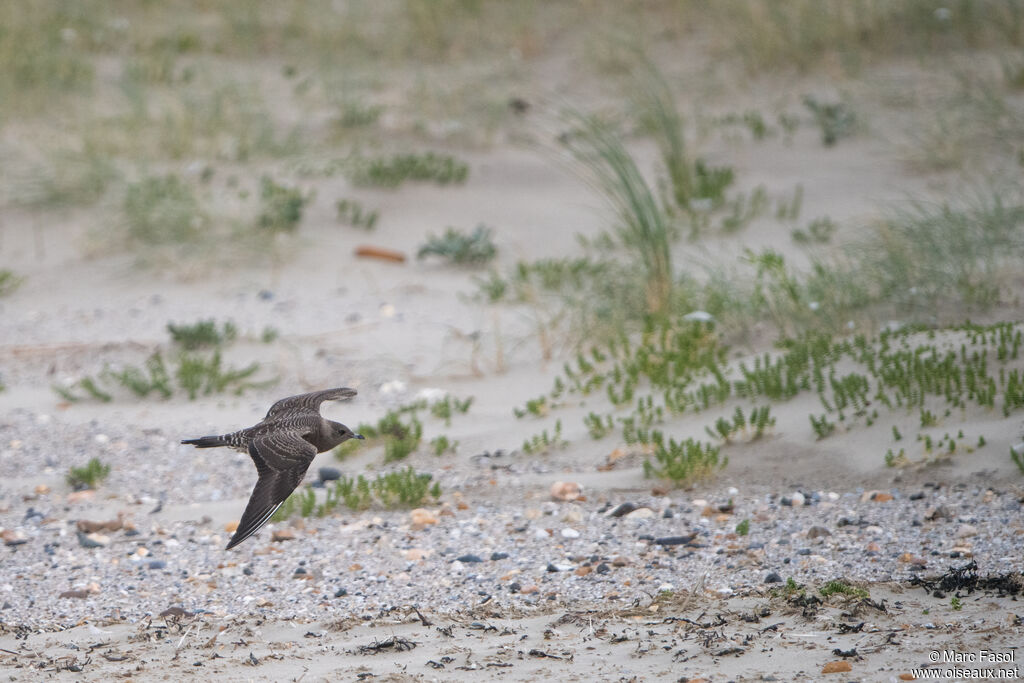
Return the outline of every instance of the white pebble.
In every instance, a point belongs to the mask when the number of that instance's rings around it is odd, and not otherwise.
[[[572,539],[579,538],[580,532],[572,528],[564,528],[560,531],[563,538]]]
[[[94,441],[99,444],[105,444],[109,442],[109,437],[105,434],[100,433],[94,436]]]
[[[549,534],[545,529],[541,528],[536,528],[534,531],[534,537],[538,539],[545,539],[549,538]]]

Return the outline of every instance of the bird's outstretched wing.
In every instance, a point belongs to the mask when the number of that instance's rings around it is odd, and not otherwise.
[[[336,400],[352,398],[358,393],[355,389],[343,387],[298,395],[282,399],[273,404],[264,418],[264,422],[285,417],[309,414],[319,414],[319,409],[322,402],[328,400]]]
[[[304,439],[297,430],[267,434],[253,439],[249,446],[249,453],[255,464],[258,474],[258,480],[248,502],[238,527],[227,546],[228,550],[241,543],[269,521],[271,517],[300,483],[316,454],[316,448]]]

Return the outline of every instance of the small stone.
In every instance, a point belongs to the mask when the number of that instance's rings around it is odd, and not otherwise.
[[[72,504],[86,502],[92,499],[95,495],[95,491],[91,489],[84,489],[86,490],[76,491],[68,494],[67,499],[67,503]]]
[[[531,584],[520,588],[519,592],[523,594],[531,594],[536,593],[540,590],[535,584]]]
[[[603,562],[597,566],[595,571],[599,574],[606,574],[611,571],[609,565]]]
[[[632,564],[630,560],[622,556],[617,556],[611,559],[612,565],[616,567],[623,567],[628,566]]]
[[[825,664],[822,670],[822,674],[827,674],[844,672],[848,672],[852,670],[852,666],[848,661],[842,660],[837,660]]]
[[[922,567],[926,566],[926,560],[920,557],[915,556],[908,552],[906,552],[899,556],[898,561],[904,563]]]
[[[410,516],[411,522],[414,526],[423,527],[427,525],[435,524],[438,522],[437,518],[428,510],[422,508],[418,508],[410,511]]]
[[[474,554],[466,554],[457,558],[456,561],[464,563],[478,563],[483,562],[482,558]]]
[[[166,568],[166,562],[161,560],[150,560],[147,565],[150,570],[160,570]]]
[[[961,524],[954,535],[958,539],[966,538],[977,535],[978,532],[975,526],[968,524]]]
[[[764,583],[781,583],[783,580],[781,576],[776,572],[771,572],[764,578]]]
[[[50,491],[50,487],[45,484],[38,484],[34,489],[34,493],[37,495],[47,495]]]
[[[662,546],[669,546],[684,545],[692,541],[696,538],[697,534],[693,533],[685,536],[679,536],[663,537],[655,539],[655,544]]]
[[[606,513],[606,516],[616,518],[625,516],[635,511],[639,507],[637,504],[630,502],[623,502]]]
[[[793,507],[799,507],[803,506],[806,502],[806,498],[802,492],[796,491],[791,497],[791,503]]]
[[[239,520],[234,520],[226,523],[224,527],[225,532],[230,533],[234,533],[237,529],[239,525]]]
[[[652,509],[645,507],[640,507],[632,511],[625,515],[625,518],[634,520],[641,519],[646,519],[654,517],[655,513]]]
[[[432,553],[432,551],[419,548],[412,548],[404,551],[403,555],[407,561],[416,562],[429,557]]]
[[[87,599],[90,595],[89,591],[85,590],[69,590],[63,592],[59,594],[59,598]]]
[[[865,551],[871,553],[881,553],[881,548],[877,542],[872,541],[865,546]]]
[[[580,532],[575,529],[566,527],[562,529],[560,533],[563,538],[570,539],[575,539],[580,537]]]
[[[811,554],[811,550],[808,548],[801,548],[796,551],[796,554],[800,556],[808,556]]]
[[[562,516],[561,521],[566,523],[575,524],[582,522],[584,516],[582,508],[576,504],[570,504],[565,506],[565,510]]]
[[[949,510],[944,505],[938,505],[927,509],[924,514],[924,519],[928,521],[934,521],[940,519],[944,519],[951,520],[953,516]]]
[[[534,531],[534,538],[541,540],[546,539],[550,537],[550,532],[546,529],[537,527]]]
[[[296,538],[295,532],[290,529],[282,529],[278,530],[274,530],[271,539],[274,542],[281,542],[293,540]]]
[[[862,503],[867,502],[887,502],[893,500],[893,496],[889,493],[883,491],[873,490],[871,491],[865,491],[861,496],[860,500]]]
[[[582,494],[582,488],[578,483],[572,482],[566,482],[558,481],[551,486],[550,495],[553,500],[565,502],[579,499]]]
[[[80,531],[76,535],[81,546],[87,548],[93,548],[104,547],[110,543],[110,538],[105,535],[97,533],[91,533],[87,534]]]
[[[810,528],[807,533],[807,539],[814,539],[822,537],[827,537],[832,535],[830,531],[826,528],[819,525],[815,525]]]
[[[17,546],[26,543],[28,539],[22,533],[12,530],[6,529],[0,532],[0,536],[6,546]]]
[[[909,500],[914,501],[924,499],[926,494],[923,492],[917,492],[909,495]]]
[[[593,568],[589,566],[582,566],[575,569],[574,574],[581,577],[585,576],[589,574],[593,571]]]
[[[498,561],[506,559],[509,557],[509,554],[504,552],[495,552],[491,554],[490,559],[492,561]]]
[[[339,480],[342,474],[339,469],[331,467],[321,467],[318,471],[318,475],[319,481],[324,482]]]

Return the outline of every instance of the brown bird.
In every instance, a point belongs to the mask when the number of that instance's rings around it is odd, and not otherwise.
[[[350,399],[358,393],[352,388],[337,388],[284,398],[273,404],[264,419],[254,426],[228,434],[184,440],[180,443],[203,448],[227,446],[249,454],[256,466],[258,479],[237,529],[226,547],[230,549],[242,542],[264,525],[297,487],[317,454],[326,451],[351,438],[364,439],[362,435],[356,434],[343,424],[325,419],[319,413],[320,404],[326,400]]]

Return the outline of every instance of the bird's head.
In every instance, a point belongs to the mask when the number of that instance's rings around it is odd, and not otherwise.
[[[345,425],[340,423],[331,421],[330,423],[334,439],[339,444],[353,438],[361,440],[365,438],[363,435],[355,433]]]

